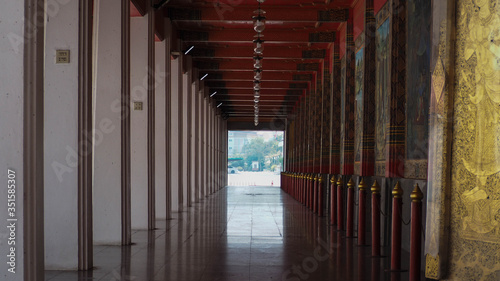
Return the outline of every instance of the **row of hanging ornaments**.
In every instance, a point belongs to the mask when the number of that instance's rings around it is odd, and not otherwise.
[[[263,44],[265,42],[261,38],[265,36],[261,33],[265,30],[265,19],[266,21],[265,12],[261,8],[261,4],[266,0],[257,0],[258,4],[258,9],[254,12],[255,16],[252,17],[254,24],[254,29],[257,33],[253,41],[254,45],[254,97],[254,123],[257,127],[259,123],[259,104],[261,84],[262,72],[263,48]]]

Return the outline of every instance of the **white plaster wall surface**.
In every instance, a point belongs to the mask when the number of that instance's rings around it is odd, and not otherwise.
[[[121,14],[116,12],[121,10],[121,0],[96,1],[96,29],[97,27],[95,61],[96,65],[95,82],[96,86],[95,95],[95,119],[96,137],[94,151],[94,175],[93,208],[94,244],[121,245],[121,107]]]
[[[147,132],[147,85],[148,73],[147,69],[148,61],[148,38],[147,34],[148,26],[148,15],[141,17],[132,17],[130,25],[131,43],[130,51],[132,55],[131,58],[131,107],[131,190],[131,225],[133,229],[147,229],[148,225],[148,197]],[[133,102],[143,102],[143,110],[133,110]]]
[[[190,110],[191,118],[191,129],[190,133],[191,147],[191,161],[190,165],[191,175],[190,173],[191,181],[191,202],[196,202],[198,198],[196,192],[197,188],[196,183],[196,179],[199,175],[194,172],[197,171],[196,167],[198,164],[196,161],[196,140],[195,135],[196,137],[196,119],[198,112],[196,109],[196,101],[197,83],[191,83],[191,106]]]
[[[2,100],[0,104],[0,203],[0,281],[20,281],[24,279],[23,272],[23,223],[22,219],[23,215],[23,61],[24,23],[23,19],[24,13],[24,1],[6,1],[0,10],[0,65],[4,66],[0,70],[0,96]],[[18,219],[14,233],[16,238],[16,245],[9,245],[8,240],[11,235],[6,223],[8,218],[8,169],[15,171],[15,179],[16,215]],[[15,267],[12,273],[7,270],[12,267],[7,264],[11,246],[15,246]]]
[[[183,85],[182,98],[182,106],[183,110],[182,119],[182,124],[183,128],[182,133],[182,140],[183,146],[182,153],[181,157],[183,157],[183,183],[184,181],[183,190],[183,207],[189,206],[188,198],[188,193],[190,189],[188,185],[188,173],[189,165],[188,167],[189,162],[188,155],[188,137],[190,133],[188,130],[188,114],[190,114],[190,110],[188,107],[188,96],[191,91],[188,83],[188,74],[186,73],[181,77],[183,77],[182,81]]]
[[[156,68],[155,75],[156,79],[155,98],[155,139],[156,137],[155,146],[155,173],[156,177],[155,181],[156,187],[156,194],[155,198],[156,202],[155,206],[157,219],[166,219],[166,137],[165,133],[166,125],[166,102],[165,57],[165,40],[161,42],[156,42],[155,53]]]
[[[171,60],[171,105],[170,103],[171,111],[171,117],[169,122],[171,122],[171,144],[170,149],[171,157],[171,161],[170,165],[171,169],[171,189],[172,211],[179,211],[179,194],[178,190],[179,182],[179,159],[180,155],[179,148],[179,93],[178,95],[179,89],[179,59]]]
[[[91,137],[84,143],[78,144],[78,1],[73,1],[59,7],[59,12],[47,17],[46,26],[45,79],[44,120],[44,177],[45,187],[44,191],[45,203],[44,213],[45,241],[45,268],[51,270],[55,269],[64,270],[78,269],[78,211],[77,207],[78,191],[78,177],[77,166],[79,165],[78,146],[89,147]],[[66,64],[56,64],[56,50],[70,50],[70,62]]]

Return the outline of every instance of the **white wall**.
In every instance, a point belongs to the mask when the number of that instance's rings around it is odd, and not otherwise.
[[[191,163],[190,167],[191,173],[190,172],[191,180],[191,202],[198,202],[198,196],[196,191],[198,190],[197,182],[196,178],[200,176],[196,172],[198,171],[197,167],[198,163],[196,161],[196,157],[197,153],[196,146],[197,141],[196,138],[196,132],[197,128],[196,124],[196,120],[198,113],[196,109],[197,100],[196,100],[198,89],[198,83],[191,83],[191,106],[190,110],[191,118],[191,130],[190,134],[191,144],[191,159],[190,163]]]
[[[45,220],[45,263],[46,269],[78,269],[78,210],[77,206],[78,194],[78,175],[77,166],[79,165],[78,146],[91,144],[91,135],[85,144],[78,144],[78,1],[73,1],[59,7],[59,12],[48,16],[46,23],[45,90],[44,111],[44,162],[45,208],[44,212]],[[70,64],[55,64],[55,55],[57,49],[70,50]]]
[[[200,114],[199,116],[200,122],[200,158],[200,167],[201,165],[200,172],[200,198],[203,199],[205,195],[205,171],[206,167],[205,154],[206,149],[205,148],[205,134],[206,130],[205,125],[205,101],[204,94],[202,93],[199,98],[200,98],[199,110]]]
[[[8,1],[3,3],[0,12],[1,23],[0,28],[0,65],[5,66],[0,69],[0,95],[2,99],[0,106],[0,148],[0,180],[2,187],[0,191],[0,220],[4,225],[8,218],[7,205],[8,193],[7,189],[8,179],[8,169],[14,169],[16,177],[16,208],[17,218],[23,218],[23,88],[23,53],[24,21],[20,20],[24,15],[24,1]],[[16,263],[15,273],[8,272],[7,257],[9,246],[7,242],[10,233],[6,227],[0,227],[0,281],[20,281],[24,279],[23,272],[23,221],[19,219],[16,223]]]
[[[166,40],[155,43],[155,73],[157,78],[155,88],[155,163],[155,173],[156,195],[155,197],[156,219],[166,219],[166,140],[166,136],[165,132],[166,128],[166,82],[164,77],[165,71],[165,48]]]
[[[171,187],[172,211],[179,211],[179,190],[178,188],[180,183],[179,180],[179,158],[180,156],[179,147],[179,89],[180,59],[171,60],[171,116],[170,120],[171,124],[171,144],[170,148],[171,158]]]
[[[188,137],[190,133],[188,130],[188,114],[190,114],[190,110],[188,107],[188,95],[190,94],[191,90],[190,84],[188,82],[189,78],[187,72],[182,75],[183,90],[182,93],[182,106],[183,110],[181,119],[183,128],[182,133],[182,141],[183,145],[182,150],[183,164],[182,162],[183,172],[183,183],[184,181],[183,190],[183,207],[189,207],[190,203],[188,199],[188,191],[190,190],[190,186],[188,184],[188,171],[189,167],[188,153]]]
[[[210,123],[210,111],[209,109],[210,99],[206,97],[204,105],[205,109],[205,119],[204,123],[205,129],[205,150],[204,157],[205,165],[204,178],[205,196],[211,195],[210,194],[210,184],[209,180],[210,166],[210,133],[211,129],[209,125]]]
[[[96,1],[96,24],[97,32],[95,36],[96,51],[94,55],[95,83],[94,97],[96,140],[94,147],[94,163],[93,216],[94,244],[121,244],[121,107],[121,30],[121,14],[116,11],[121,11],[121,0]]]
[[[147,127],[147,107],[147,89],[148,73],[147,69],[148,61],[148,15],[141,17],[132,17],[130,25],[131,47],[130,45],[131,59],[131,107],[131,190],[131,225],[133,229],[148,229],[148,180]],[[133,110],[133,102],[143,102],[143,111]]]

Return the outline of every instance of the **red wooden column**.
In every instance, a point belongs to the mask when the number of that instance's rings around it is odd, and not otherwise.
[[[354,236],[353,232],[354,218],[354,183],[352,179],[351,177],[347,185],[348,186],[347,193],[347,212],[346,233],[346,238],[350,238]]]
[[[366,191],[367,187],[365,183],[363,178],[362,178],[358,186],[359,191],[358,192],[358,226],[358,244],[361,245],[366,245]]]
[[[330,223],[331,225],[335,225],[337,224],[336,211],[336,186],[335,176],[332,176],[331,180],[330,181]]]
[[[421,273],[420,266],[421,268],[421,248],[422,240],[421,242],[422,222],[422,203],[423,195],[417,183],[415,187],[410,196],[412,200],[411,207],[411,226],[410,249],[410,264],[409,273],[410,281],[419,281]]]
[[[392,192],[393,196],[393,209],[392,222],[392,226],[391,257],[391,271],[401,271],[401,242],[402,220],[401,222],[402,214],[402,199],[403,191],[401,188],[398,180]]]
[[[343,198],[342,194],[343,184],[342,176],[339,176],[339,178],[337,182],[337,229],[339,230],[343,230],[344,226],[344,221],[343,215],[344,217],[343,204]]]
[[[380,256],[381,252],[380,247],[380,188],[376,179],[371,188],[372,196],[372,256]]]

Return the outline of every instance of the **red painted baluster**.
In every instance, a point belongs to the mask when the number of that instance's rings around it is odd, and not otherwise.
[[[335,225],[337,224],[336,211],[336,187],[335,176],[332,176],[330,182],[330,223],[331,225]]]
[[[348,187],[347,192],[347,211],[346,232],[346,237],[349,237],[347,238],[353,237],[354,214],[354,183],[352,179],[351,177],[347,185]]]
[[[402,216],[402,199],[403,191],[398,180],[392,192],[393,196],[393,205],[392,228],[391,255],[391,271],[401,271],[401,236],[402,224],[401,220]]]
[[[313,186],[313,203],[312,208],[313,206],[313,212],[317,214],[318,212],[318,176],[316,175],[314,175]]]
[[[375,181],[371,188],[372,194],[372,256],[380,256],[381,253],[380,248],[380,188],[376,180]]]
[[[321,217],[323,216],[323,178],[321,174],[320,174],[318,178],[318,216]]]
[[[308,183],[309,197],[309,209],[312,210],[313,206],[313,188],[313,179],[314,179],[312,174],[310,174],[308,179],[309,179]]]
[[[343,199],[342,193],[343,185],[343,181],[341,176],[339,176],[339,178],[337,182],[337,229],[339,230],[343,230],[344,226],[344,222]]]
[[[366,245],[366,191],[367,187],[365,183],[363,178],[362,178],[358,186],[359,191],[358,192],[358,245]]]
[[[422,203],[423,195],[417,183],[415,187],[410,196],[412,201],[411,206],[411,226],[410,249],[410,264],[409,273],[410,281],[419,281],[421,273],[421,246],[422,216]]]

